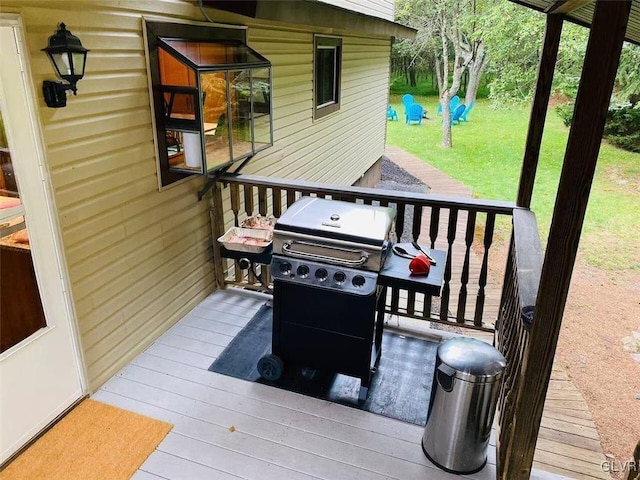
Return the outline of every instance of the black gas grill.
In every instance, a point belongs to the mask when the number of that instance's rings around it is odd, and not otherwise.
[[[379,358],[382,335],[382,314],[375,318],[382,291],[378,283],[378,275],[386,259],[388,238],[395,212],[388,208],[307,197],[303,197],[291,206],[275,224],[271,268],[274,286],[272,354],[263,357],[258,364],[259,373],[269,381],[279,378],[284,368],[297,367],[340,373],[362,379],[359,400],[366,399],[372,373]]]

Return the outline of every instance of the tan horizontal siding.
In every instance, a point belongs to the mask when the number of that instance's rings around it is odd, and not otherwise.
[[[272,164],[268,174],[336,183],[349,184],[356,180],[383,152],[386,123],[385,113],[388,95],[388,63],[389,41],[348,37],[343,38],[343,60],[341,109],[338,113],[314,122],[312,116],[312,36],[308,41],[308,61],[296,69],[292,66],[284,73],[299,76],[306,70],[307,82],[295,91],[287,92],[285,105],[278,105],[278,91],[275,85],[283,72],[274,67],[274,104],[280,107],[274,111],[274,133],[279,153],[283,156],[282,173],[277,170],[278,164]],[[264,170],[256,162],[247,169],[254,167],[258,173],[264,174]],[[268,56],[268,45],[263,45],[266,51]]]
[[[158,192],[155,152],[141,16],[152,16],[158,20],[204,20],[195,2],[184,0],[78,0],[43,2],[36,0],[3,0],[0,9],[20,9],[25,26],[30,61],[46,146],[47,166],[51,177],[82,346],[92,390],[96,388],[214,289],[208,201],[198,202],[196,194],[204,182],[199,176]],[[251,19],[247,29],[248,43],[272,62],[274,146],[260,153],[243,172],[345,184],[351,184],[383,154],[389,66],[390,39],[343,36],[341,111],[314,122],[313,117],[313,32],[300,26],[262,25]],[[40,91],[42,80],[55,78],[51,65],[41,50],[61,20],[90,50],[85,77],[78,84],[78,96],[69,95],[67,108],[53,109],[45,108]],[[229,13],[214,11],[216,21],[237,24],[246,19]],[[388,0],[356,2],[359,9],[364,3],[383,12],[388,6]],[[228,188],[222,195],[228,199]]]
[[[78,96],[69,95],[67,108],[49,109],[39,104],[47,151],[47,162],[51,175],[82,344],[91,387],[95,388],[214,289],[210,245],[209,204],[197,201],[196,193],[203,181],[198,178],[161,192],[157,188],[156,165],[142,29],[142,15],[163,13],[168,17],[202,19],[194,2],[175,1],[97,2],[15,2],[3,1],[2,8],[19,5],[25,26],[34,86],[37,92],[43,80],[54,78],[50,63],[41,51],[59,21],[65,21],[69,29],[90,49],[85,78],[78,83]]]
[[[351,10],[368,15],[392,21],[394,20],[394,0],[319,0],[325,3]]]

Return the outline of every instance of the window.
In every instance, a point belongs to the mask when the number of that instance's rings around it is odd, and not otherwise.
[[[342,38],[321,36],[315,35],[314,41],[314,118],[319,118],[339,110],[340,106],[340,85],[342,50]]]
[[[157,144],[160,185],[165,186],[193,174],[208,174],[225,169],[235,162],[248,159],[272,144],[271,81],[271,63],[244,43],[244,30],[176,24],[147,22],[147,37]]]

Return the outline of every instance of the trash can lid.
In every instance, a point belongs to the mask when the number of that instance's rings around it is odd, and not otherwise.
[[[487,343],[473,338],[465,337],[458,337],[444,341],[438,348],[437,353],[439,360],[449,366],[456,371],[455,376],[462,380],[481,382],[493,382],[499,380],[506,365],[506,361],[503,355],[496,349]]]

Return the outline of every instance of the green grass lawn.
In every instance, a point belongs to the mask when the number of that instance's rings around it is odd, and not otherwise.
[[[391,104],[397,111],[401,121],[388,121],[387,143],[402,148],[472,188],[475,196],[481,198],[515,201],[518,187],[530,110],[530,106],[512,106],[495,110],[487,99],[479,99],[468,117],[469,122],[452,126],[453,149],[441,148],[442,129],[440,117],[436,115],[437,97],[415,97],[415,101],[427,109],[428,120],[423,120],[421,125],[407,125],[404,121],[404,109],[399,95],[391,95]],[[640,268],[640,248],[636,236],[640,229],[640,154],[625,151],[604,143],[601,148],[596,174],[592,188],[581,243],[581,252],[589,263],[609,269]],[[552,109],[548,112],[531,208],[536,213],[544,245],[551,220],[569,130]],[[508,236],[508,226],[502,225],[499,234]]]

